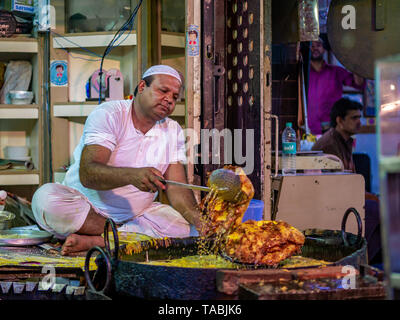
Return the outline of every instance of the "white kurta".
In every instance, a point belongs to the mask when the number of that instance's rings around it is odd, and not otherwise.
[[[167,236],[176,237],[189,236],[190,226],[186,220],[171,207],[154,202],[154,193],[144,192],[132,185],[128,185],[110,190],[101,191],[85,188],[81,183],[79,177],[79,167],[81,154],[85,145],[100,145],[107,148],[112,152],[107,165],[117,167],[154,167],[164,174],[170,163],[186,161],[185,150],[185,140],[182,128],[177,122],[167,118],[158,122],[151,130],[144,134],[134,127],[132,119],[132,100],[122,100],[104,103],[96,108],[89,116],[85,124],[84,131],[80,141],[74,152],[74,161],[67,173],[62,185],[52,184],[45,185],[38,189],[32,200],[32,208],[38,223],[44,228],[60,237],[64,237],[77,231],[83,224],[91,206],[101,215],[112,218],[116,223],[127,223],[123,229],[127,231],[146,233],[151,236]]]

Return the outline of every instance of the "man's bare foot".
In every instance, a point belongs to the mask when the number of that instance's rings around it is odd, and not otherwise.
[[[66,239],[62,247],[61,254],[66,256],[73,255],[78,252],[86,251],[95,246],[104,247],[104,238],[100,236],[90,236],[86,235],[70,234]]]

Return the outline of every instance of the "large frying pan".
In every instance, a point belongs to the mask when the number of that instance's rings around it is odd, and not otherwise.
[[[374,79],[374,66],[377,59],[400,53],[400,0],[332,0],[330,6],[327,21],[327,27],[328,39],[333,52],[339,61],[349,70],[365,78]],[[355,24],[355,29],[344,29],[342,22],[346,25],[350,22],[352,11],[354,12]],[[348,7],[351,11],[347,11]]]
[[[223,269],[213,268],[188,268],[142,264],[146,259],[153,260],[159,260],[175,258],[196,254],[198,246],[197,238],[173,239],[156,239],[141,242],[140,246],[142,250],[136,253],[127,253],[124,246],[119,246],[118,234],[114,222],[108,218],[105,227],[105,251],[99,247],[93,247],[88,251],[85,262],[85,275],[90,291],[100,296],[126,296],[149,299],[212,299],[223,298],[223,294],[217,291],[216,279],[218,271]],[[360,216],[354,208],[349,208],[343,217],[341,230],[324,230],[310,229],[305,231],[306,241],[302,249],[302,256],[329,261],[334,265],[353,265],[358,268],[360,264],[366,264],[367,241],[362,237],[362,225]],[[352,212],[356,217],[358,222],[358,235],[345,232],[347,219]],[[98,268],[92,281],[89,269],[89,262],[92,255],[97,251],[101,254],[95,259]],[[114,250],[110,249],[108,226],[112,227],[114,238]],[[253,269],[258,266],[241,264],[241,267]]]

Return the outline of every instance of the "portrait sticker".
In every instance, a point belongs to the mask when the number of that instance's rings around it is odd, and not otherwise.
[[[53,60],[50,65],[50,76],[51,86],[67,86],[68,84],[68,72],[67,65],[68,67],[68,62],[64,60]]]
[[[199,26],[195,25],[190,25],[188,26],[187,35],[187,52],[189,56],[198,56],[199,54],[199,40],[200,30]]]

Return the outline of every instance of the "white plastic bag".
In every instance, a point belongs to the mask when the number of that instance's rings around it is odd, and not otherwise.
[[[7,93],[14,90],[17,91],[28,91],[32,75],[32,67],[30,61],[10,61],[7,66],[4,77],[4,82],[3,86],[0,91],[0,104],[9,104],[10,102],[7,97]]]
[[[315,142],[310,141],[306,140],[301,140],[300,143],[300,150],[303,151],[311,151],[312,148]]]

